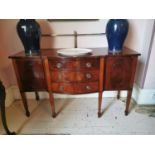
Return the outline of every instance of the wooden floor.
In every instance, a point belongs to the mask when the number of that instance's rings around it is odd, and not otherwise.
[[[27,118],[24,114],[24,110],[21,101],[17,101],[8,108],[7,109],[7,118],[9,127],[11,131],[15,131],[18,134],[44,134],[77,135],[81,135],[86,134],[90,135],[107,134],[135,134],[155,134],[155,115],[138,111],[136,106],[132,105],[131,113],[127,116],[124,116],[125,103],[121,100],[118,100],[114,98],[104,98],[102,108],[104,112],[102,117],[100,118],[97,117],[97,98],[85,98],[73,99],[56,99],[55,102],[56,106],[56,110],[58,114],[56,118],[52,118],[51,113],[50,104],[48,100],[41,100],[38,102],[34,100],[28,100],[31,113],[31,117]],[[0,133],[5,134],[3,127],[0,121]]]

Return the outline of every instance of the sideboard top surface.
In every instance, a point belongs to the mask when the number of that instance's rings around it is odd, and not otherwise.
[[[24,51],[19,52],[8,57],[11,58],[20,58],[18,59],[27,58],[47,58],[47,57],[52,59],[53,58],[77,58],[84,57],[82,58],[87,57],[85,58],[90,57],[104,57],[109,56],[107,57],[112,56],[137,56],[141,54],[137,52],[126,47],[124,47],[122,52],[118,54],[109,54],[108,52],[108,48],[104,47],[106,48],[88,48],[93,50],[92,51],[91,54],[88,54],[76,57],[71,57],[59,55],[57,52],[60,48],[58,49],[41,49],[41,52],[37,55],[26,56]]]

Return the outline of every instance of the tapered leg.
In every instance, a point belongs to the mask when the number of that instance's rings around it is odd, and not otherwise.
[[[50,105],[51,103],[52,116],[54,119],[56,116],[55,109],[54,98],[52,93],[50,92],[49,91]]]
[[[117,97],[117,99],[120,99],[120,90],[118,90]]]
[[[98,103],[98,117],[101,117],[102,115],[101,109],[102,103],[102,92],[99,92]]]
[[[37,92],[35,92],[36,100],[39,101],[40,100],[39,93]]]
[[[130,101],[131,101],[132,90],[128,90],[127,99],[126,104],[125,115],[127,116],[129,112]]]
[[[28,107],[27,101],[25,93],[20,91],[23,103],[26,113],[26,116],[29,117],[30,115],[30,113]]]

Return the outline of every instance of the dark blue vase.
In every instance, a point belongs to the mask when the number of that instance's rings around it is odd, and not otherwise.
[[[39,24],[33,19],[21,19],[17,24],[17,31],[20,38],[23,44],[25,51],[26,55],[34,55],[39,54],[40,50],[40,41],[41,33]]]
[[[107,24],[106,29],[106,34],[108,43],[108,47],[109,53],[120,53],[122,51],[123,45],[124,42],[128,32],[129,26],[129,24],[127,20],[125,19],[110,19]]]

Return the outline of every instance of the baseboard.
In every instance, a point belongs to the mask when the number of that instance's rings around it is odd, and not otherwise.
[[[140,89],[135,83],[132,95],[132,97],[137,104],[148,105],[155,105],[155,90],[152,90]],[[6,104],[7,106],[10,105],[13,100],[21,99],[21,97],[19,91],[18,86],[14,85],[16,86],[11,86],[11,87],[7,89],[7,95]],[[98,93],[92,93],[92,94],[74,95],[58,94],[54,94],[54,98],[88,98],[93,97],[97,98],[98,97]],[[116,97],[117,95],[117,91],[107,91],[103,92],[103,97]],[[39,92],[39,95],[41,99],[48,99],[49,97],[47,92]],[[32,91],[32,93],[26,93],[27,98],[30,99],[35,99],[35,95]],[[127,91],[121,91],[120,97],[126,97],[127,95]]]
[[[134,87],[133,91],[133,95],[132,96],[134,100],[135,100],[137,104],[142,105],[155,105],[155,89],[143,89],[139,88],[139,86],[135,84]]]

